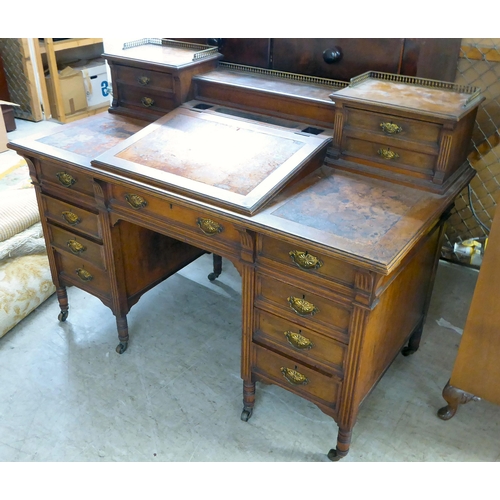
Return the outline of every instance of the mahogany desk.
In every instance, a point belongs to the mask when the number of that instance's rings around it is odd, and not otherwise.
[[[149,178],[137,171],[92,165],[90,160],[145,125],[131,119],[103,113],[69,125],[49,138],[18,141],[9,145],[26,158],[39,202],[53,278],[61,306],[61,321],[67,317],[66,285],[75,285],[99,297],[116,315],[121,343],[127,341],[126,314],[143,292],[208,250],[231,260],[242,276],[242,341],[241,372],[244,383],[244,420],[250,417],[254,404],[255,382],[260,380],[277,384],[313,402],[340,425],[337,446],[328,455],[334,460],[346,455],[360,404],[407,342],[416,349],[427,309],[440,250],[445,212],[451,207],[456,194],[468,180],[468,175],[457,181],[456,189],[440,195],[322,166],[284,190],[252,217],[169,189],[148,172]],[[135,209],[125,200],[128,193],[146,203]],[[90,132],[101,142],[88,143]]]
[[[360,405],[402,349],[405,356],[417,350],[433,286],[447,216],[455,198],[474,174],[458,146],[469,139],[480,98],[471,89],[433,82],[432,87],[419,80],[367,74],[352,89],[344,82],[284,74],[260,68],[244,69],[237,65],[217,65],[217,54],[203,60],[203,72],[187,63],[191,84],[179,77],[180,66],[118,56],[110,56],[116,89],[110,112],[72,123],[50,137],[18,141],[9,145],[26,159],[37,195],[51,269],[61,309],[59,320],[68,318],[67,285],[74,285],[98,297],[116,315],[120,354],[128,347],[127,313],[145,292],[207,251],[233,262],[242,278],[242,337],[243,421],[252,417],[257,381],[275,384],[314,403],[338,424],[337,444],[327,455],[334,461],[346,456]],[[397,92],[399,87],[417,98],[415,102],[374,101],[366,86],[381,82]],[[185,93],[191,100],[176,107],[176,79]],[[431,107],[420,109],[431,94]]]

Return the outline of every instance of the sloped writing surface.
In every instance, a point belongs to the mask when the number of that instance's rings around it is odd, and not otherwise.
[[[228,123],[211,122],[199,119],[195,116],[178,115],[164,125],[153,132],[145,139],[137,142],[115,156],[116,157],[137,163],[237,194],[247,195],[293,155],[303,147],[304,142],[237,126],[232,122]]]
[[[217,206],[251,215],[261,208],[299,172],[313,164],[318,167],[331,140],[329,136],[316,136],[238,118],[198,112],[183,108],[177,108],[128,140],[95,159],[92,164],[100,168],[133,173],[139,177],[143,176],[170,190],[210,202]]]

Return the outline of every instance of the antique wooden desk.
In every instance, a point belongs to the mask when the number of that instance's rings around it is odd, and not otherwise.
[[[129,111],[102,114],[68,125],[52,136],[10,143],[10,147],[26,158],[37,194],[52,273],[61,309],[59,319],[64,321],[69,311],[65,286],[75,285],[100,298],[116,316],[119,340],[118,353],[126,351],[129,340],[126,316],[143,293],[207,251],[233,261],[242,278],[242,337],[243,421],[253,414],[256,381],[276,384],[316,404],[339,425],[337,444],[327,455],[334,461],[346,456],[360,405],[399,353],[410,354],[417,349],[430,298],[446,219],[455,198],[475,173],[465,162],[447,162],[439,147],[443,136],[454,149],[453,129],[447,122],[470,124],[480,99],[468,88],[437,89],[455,101],[455,107],[443,114],[420,116],[415,108],[405,116],[398,138],[380,133],[378,116],[374,118],[376,133],[360,132],[361,140],[424,148],[426,155],[441,159],[438,167],[430,160],[422,173],[417,171],[418,183],[400,182],[406,168],[410,181],[416,170],[406,156],[404,165],[396,167],[395,178],[388,178],[392,159],[372,160],[365,150],[356,153],[372,168],[369,175],[347,169],[344,160],[338,169],[334,163],[345,148],[332,149],[332,137],[339,137],[339,129],[331,129],[336,119],[335,93],[353,93],[345,82],[215,63],[212,69],[192,77],[189,100],[152,123],[137,120]],[[386,108],[369,112],[381,114],[382,122],[399,119]],[[429,91],[423,81],[408,84],[416,94]],[[353,133],[349,112],[341,133]],[[444,178],[452,177],[445,189],[431,189]],[[382,176],[372,175],[377,165],[384,171]],[[441,169],[442,176],[430,175],[433,168]]]

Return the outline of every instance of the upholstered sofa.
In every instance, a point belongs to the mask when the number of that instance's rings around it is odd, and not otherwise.
[[[12,152],[0,153],[0,337],[2,337],[56,291],[52,282],[46,250],[33,186],[31,185],[27,166],[23,160]]]

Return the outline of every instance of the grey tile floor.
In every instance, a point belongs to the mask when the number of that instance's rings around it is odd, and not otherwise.
[[[123,356],[114,352],[117,342],[114,316],[99,300],[75,288],[69,288],[70,314],[65,324],[57,320],[59,309],[54,295],[0,340],[0,462],[329,462],[325,454],[336,442],[337,424],[312,404],[280,388],[258,383],[255,412],[249,422],[241,422],[242,390],[240,372],[241,279],[231,262],[224,261],[222,275],[212,283],[206,278],[211,266],[211,256],[206,255],[144,295],[128,314],[131,342]],[[483,400],[461,406],[455,417],[446,423],[437,418],[436,411],[445,404],[440,393],[450,377],[478,273],[471,269],[441,261],[420,350],[410,357],[399,356],[361,407],[349,454],[342,462],[500,462],[500,408]]]

